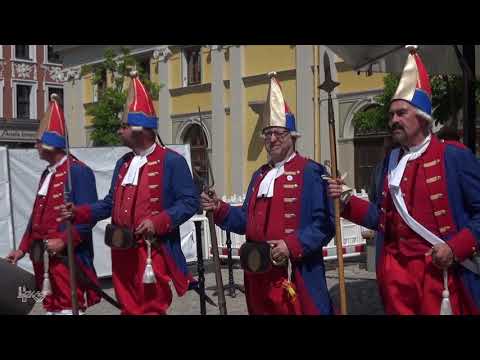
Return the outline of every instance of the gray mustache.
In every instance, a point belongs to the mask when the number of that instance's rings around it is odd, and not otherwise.
[[[395,130],[404,130],[403,127],[398,124],[394,124],[390,127],[390,131],[393,132]]]

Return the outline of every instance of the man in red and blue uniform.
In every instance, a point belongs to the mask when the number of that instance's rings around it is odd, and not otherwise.
[[[133,150],[116,162],[109,193],[103,200],[73,209],[75,223],[94,223],[112,216],[112,224],[131,230],[137,246],[128,249],[111,247],[112,278],[116,296],[121,306],[122,315],[139,315],[143,314],[158,315],[165,314],[172,301],[172,293],[169,284],[171,280],[179,296],[197,284],[188,271],[186,260],[181,249],[179,226],[195,214],[199,206],[198,191],[194,184],[187,162],[181,155],[155,142],[158,122],[151,98],[136,72],[132,72],[129,98],[118,134],[124,144]],[[154,237],[158,240],[151,247],[150,256],[146,239]],[[147,266],[153,270],[148,281],[144,280]]]
[[[302,156],[294,149],[296,139],[299,135],[296,130],[294,117],[284,100],[278,81],[272,75],[264,118],[263,134],[269,161],[253,174],[243,207],[233,207],[213,196],[202,193],[202,205],[204,209],[214,211],[215,223],[224,230],[246,235],[247,242],[267,242],[272,246],[271,255],[274,261],[280,263],[289,260],[291,268],[291,275],[288,266],[272,266],[267,272],[254,272],[244,268],[244,279],[248,312],[253,315],[327,315],[333,312],[325,277],[322,249],[334,236],[333,207],[327,196],[326,189],[322,176],[327,174],[324,167]]]
[[[416,49],[412,47],[399,85],[390,105],[390,116],[389,125],[394,140],[401,145],[400,149],[393,150],[385,160],[383,172],[383,190],[377,202],[371,203],[353,196],[344,201],[342,216],[358,224],[378,231],[377,244],[377,277],[380,293],[387,314],[413,315],[464,314],[478,314],[480,307],[480,290],[479,263],[475,256],[479,248],[480,232],[480,165],[472,152],[457,142],[443,142],[431,133],[431,90],[427,72]],[[330,180],[329,195],[339,197],[342,191],[341,180]]]
[[[48,285],[43,286],[44,298],[43,305],[48,314],[72,314],[72,304],[68,265],[66,257],[67,234],[65,224],[60,221],[60,208],[65,202],[64,192],[69,178],[71,178],[71,186],[70,201],[77,205],[85,204],[97,201],[97,194],[94,174],[90,168],[71,155],[68,160],[65,151],[65,121],[63,112],[58,102],[58,97],[53,93],[49,108],[40,126],[37,147],[40,158],[48,162],[49,166],[42,174],[29,223],[20,243],[19,249],[11,252],[6,258],[15,263],[27,253],[30,253],[38,289],[42,288],[42,284],[46,280]],[[77,225],[72,227],[72,236],[76,261],[77,271],[82,271],[94,284],[98,285],[98,281],[93,264],[92,225]],[[86,284],[77,280],[77,295],[80,313],[85,312],[86,308],[100,302],[100,297]],[[43,256],[34,256],[44,251],[48,252],[48,261],[46,265]],[[48,266],[47,276],[45,272],[45,266]]]

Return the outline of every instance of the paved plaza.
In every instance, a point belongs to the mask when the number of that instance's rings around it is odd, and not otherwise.
[[[358,257],[354,260],[345,260],[345,278],[347,290],[348,306],[348,312],[352,315],[377,315],[384,314],[379,298],[375,274],[367,271],[364,257]],[[199,297],[195,292],[191,291],[179,299],[173,289],[174,300],[168,312],[169,315],[200,315]],[[334,303],[339,307],[339,298],[338,275],[335,260],[326,261],[326,272],[327,284]],[[237,290],[233,298],[226,293],[226,298],[228,315],[247,315],[247,309],[244,295]],[[100,303],[87,310],[87,315],[118,315],[120,311],[103,299]],[[218,298],[214,295],[215,285],[215,275],[210,264],[205,275],[207,293],[216,303]],[[114,291],[110,278],[104,278],[101,283],[105,291],[114,298]],[[236,284],[243,284],[243,272],[235,263],[234,278]],[[41,304],[36,304],[30,315],[40,315],[44,314]],[[218,315],[218,308],[212,306],[207,303],[207,315]],[[222,271],[224,283],[228,283],[228,270],[225,265]],[[196,271],[194,266],[191,271]]]

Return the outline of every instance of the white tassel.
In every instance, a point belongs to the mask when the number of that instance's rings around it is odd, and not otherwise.
[[[151,241],[148,239],[146,239],[148,255],[147,256],[147,261],[143,277],[143,283],[146,284],[151,284],[156,283],[156,280],[155,275],[153,269],[151,255]]]
[[[449,298],[448,281],[448,276],[446,268],[443,273],[444,285],[444,289],[442,293],[442,299],[440,311],[440,315],[453,315]]]
[[[45,242],[45,247],[43,256],[44,264],[44,276],[42,288],[42,295],[47,296],[52,294],[51,283],[50,284],[49,273],[49,256],[47,246],[47,242]]]

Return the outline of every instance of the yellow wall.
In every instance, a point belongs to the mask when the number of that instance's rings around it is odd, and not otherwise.
[[[232,151],[231,146],[232,142],[231,131],[231,119],[229,114],[226,114],[225,119],[226,123],[225,124],[225,152],[224,165],[225,187],[225,193],[228,197],[232,195],[232,170],[231,161]]]
[[[87,127],[92,125],[93,123],[93,116],[87,115],[85,115],[85,126]]]
[[[169,65],[169,85],[168,83],[169,88],[178,88],[182,86],[182,66],[181,53],[180,49],[174,49],[171,56],[168,61]]]
[[[353,71],[346,72],[337,72],[338,77],[337,81],[340,82],[340,86],[337,88],[339,92],[343,93],[364,91],[378,89],[383,89],[384,86],[383,81],[385,74],[374,73],[372,76],[366,76],[363,72],[359,75]]]
[[[90,73],[84,76],[82,81],[83,81],[82,87],[83,89],[83,103],[89,103],[93,102],[93,93],[92,74]]]
[[[158,68],[159,64],[156,62],[150,61],[150,80],[155,83],[159,84],[159,79]],[[166,83],[165,85],[167,85]]]
[[[293,113],[296,114],[296,79],[289,79],[291,80],[280,81],[280,86],[281,84],[283,94],[288,105]],[[268,87],[268,83],[266,82],[262,84],[246,87],[246,102],[257,101],[265,101],[267,97]]]
[[[192,93],[171,97],[171,114],[178,114],[191,113],[198,112],[198,107],[199,105],[202,111],[211,111],[211,92],[205,92],[201,93]]]
[[[224,94],[224,101],[225,107],[229,107],[231,103],[231,93],[230,89],[225,87]]]
[[[268,83],[245,87],[245,117],[244,140],[243,144],[245,160],[244,181],[244,192],[246,192],[252,175],[260,166],[266,162],[267,154],[263,145],[263,140],[260,136],[262,125],[261,123],[262,119],[261,114],[257,114],[248,104],[249,102],[258,101],[265,101],[268,90]]]
[[[202,65],[201,69],[202,73],[201,76],[202,84],[209,83],[211,83],[212,76],[211,71],[212,73],[212,63],[210,49],[206,48],[202,48],[201,51],[201,65]]]
[[[295,68],[296,65],[295,46],[287,45],[248,45],[244,47],[244,52],[245,76],[255,75],[275,71],[285,70]]]
[[[244,194],[247,190],[251,177],[256,170],[267,161],[267,154],[263,144],[264,142],[260,135],[261,124],[260,122],[262,117],[255,113],[247,104],[245,109],[246,119],[244,133],[244,151],[245,165],[243,177],[243,181],[244,185],[243,190]],[[252,151],[255,155],[252,159],[251,155]]]
[[[230,51],[227,47],[227,49],[224,49],[223,53],[225,61],[224,63],[223,70],[223,79],[225,80],[229,80],[230,78],[230,63],[229,61]]]

